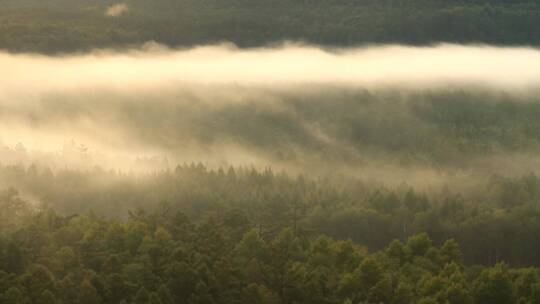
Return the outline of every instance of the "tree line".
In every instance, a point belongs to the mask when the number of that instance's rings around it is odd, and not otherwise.
[[[373,251],[381,250],[396,238],[404,242],[415,234],[426,233],[437,245],[452,237],[462,247],[464,260],[467,265],[492,265],[498,262],[506,262],[514,266],[531,266],[540,264],[537,254],[540,244],[537,236],[540,231],[540,178],[533,173],[515,177],[492,176],[475,181],[472,177],[468,179],[469,185],[423,189],[405,184],[391,186],[343,176],[312,178],[249,168],[210,169],[200,164],[185,164],[173,170],[144,174],[126,174],[96,168],[88,171],[68,169],[53,171],[44,167],[0,166],[0,180],[19,189],[6,190],[2,197],[0,212],[0,229],[17,226],[13,222],[17,217],[12,216],[26,200],[35,205],[50,208],[63,216],[80,215],[92,210],[96,215],[111,219],[126,219],[128,213],[139,209],[154,213],[163,205],[186,214],[196,224],[209,214],[231,209],[240,210],[261,236],[271,238],[288,227],[308,235],[326,235],[338,240],[351,240]]]
[[[376,1],[368,0],[298,0],[294,1],[192,0],[173,1],[161,0],[150,3],[133,0],[124,2],[130,7],[126,13],[117,17],[107,17],[105,11],[112,1],[70,1],[60,0],[38,1],[21,1],[5,0],[0,2],[0,48],[18,52],[35,52],[60,53],[107,47],[124,47],[152,40],[174,47],[189,46],[229,41],[243,47],[263,46],[268,44],[289,40],[332,46],[351,46],[367,44],[390,43],[425,45],[440,42],[467,43],[484,43],[502,45],[539,45],[540,34],[536,24],[540,16],[539,2],[535,1],[503,1],[487,0],[479,1],[397,0]]]
[[[92,212],[77,215],[63,216],[48,208],[35,209],[20,199],[14,190],[2,194],[3,207],[9,207],[13,224],[0,230],[0,303],[37,303],[42,304],[75,303],[150,303],[154,304],[195,303],[406,303],[540,303],[540,281],[538,268],[512,268],[502,262],[489,267],[464,265],[459,245],[452,238],[436,245],[426,234],[412,235],[403,242],[395,240],[380,250],[371,252],[364,246],[349,240],[337,240],[321,234],[314,234],[295,227],[287,227],[274,234],[264,234],[242,209],[226,209],[211,211],[195,223],[182,211],[174,212],[169,204],[161,204],[155,211],[133,210],[125,220],[103,218]]]

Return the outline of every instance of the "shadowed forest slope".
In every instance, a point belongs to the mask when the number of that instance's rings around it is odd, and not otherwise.
[[[475,1],[397,0],[378,1],[364,0],[336,0],[326,1],[314,0],[274,1],[212,0],[162,0],[148,1],[132,0],[120,2],[107,1],[68,1],[64,0],[28,1],[2,0],[0,4],[0,48],[20,52],[44,52],[51,53],[76,51],[108,47],[123,47],[140,44],[151,40],[174,47],[200,45],[228,41],[243,47],[261,46],[286,40],[300,41],[330,46],[352,46],[377,43],[430,44],[441,42],[466,43],[484,43],[500,45],[539,45],[540,33],[536,22],[540,19],[540,4],[536,1],[499,1],[493,0]],[[111,7],[119,4],[125,5],[126,9],[114,14],[108,13]]]

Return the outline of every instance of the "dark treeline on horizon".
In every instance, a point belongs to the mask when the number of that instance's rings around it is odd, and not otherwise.
[[[402,0],[374,1],[333,0],[257,1],[229,0],[189,0],[123,1],[129,9],[117,17],[106,16],[107,7],[118,2],[108,1],[74,1],[60,0],[38,1],[22,1],[2,0],[0,4],[0,48],[15,52],[35,52],[58,53],[87,50],[97,48],[122,48],[153,41],[173,47],[183,47],[224,42],[231,42],[242,47],[256,47],[284,41],[298,41],[329,46],[355,46],[369,44],[400,44],[425,45],[443,42],[452,43],[482,43],[500,45],[529,45],[536,46],[540,44],[540,30],[536,23],[540,18],[540,3],[536,1],[472,1]]]

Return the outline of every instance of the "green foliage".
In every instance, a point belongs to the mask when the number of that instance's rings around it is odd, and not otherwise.
[[[506,304],[514,303],[512,280],[509,273],[508,267],[504,263],[499,263],[493,268],[484,270],[480,276],[476,281],[474,286],[475,292],[475,303],[483,303]]]
[[[1,299],[7,303],[27,303],[25,297],[21,291],[16,287],[10,287],[7,291],[6,290],[0,298]]]
[[[36,303],[41,304],[54,304],[58,303],[54,295],[51,291],[47,290],[46,290],[42,292],[41,296],[37,299]]]
[[[144,269],[147,275],[135,275],[139,280],[162,284],[150,272],[167,272],[168,256],[174,253],[185,256],[189,246],[170,247],[177,242],[201,244],[209,254],[224,246],[238,250],[238,258],[244,261],[269,259],[266,250],[273,245],[268,242],[285,228],[292,227],[289,235],[326,235],[332,238],[351,241],[372,251],[382,250],[389,245],[389,253],[400,266],[414,260],[438,269],[449,262],[490,265],[502,260],[514,265],[538,265],[536,236],[540,230],[540,180],[533,174],[509,178],[493,176],[466,190],[459,188],[440,191],[422,191],[406,186],[393,187],[376,185],[352,178],[298,179],[289,176],[241,168],[214,170],[193,164],[178,166],[174,172],[161,172],[139,178],[113,173],[107,175],[100,171],[86,171],[62,170],[52,173],[46,168],[35,166],[32,172],[21,166],[0,166],[0,180],[9,180],[30,192],[60,214],[34,208],[22,213],[5,207],[5,217],[16,224],[0,229],[0,270],[20,275],[24,269],[25,250],[34,251],[50,242],[57,242],[62,249],[51,255],[51,261],[45,266],[61,279],[69,272],[77,272],[83,266],[109,273],[129,274]],[[339,267],[350,269],[351,257],[346,257],[347,244],[343,244],[343,256],[339,257],[321,238],[317,244],[318,253],[311,258],[314,264],[321,265],[333,258],[343,258]],[[109,248],[114,254],[97,256],[83,264],[76,249],[79,244],[84,252],[94,252],[104,247]],[[397,207],[388,209],[375,207],[381,196],[392,197]],[[528,199],[509,203],[515,188],[520,188]],[[103,227],[88,224],[101,215],[111,220],[111,224]],[[125,255],[141,254],[145,258],[125,264]],[[427,234],[409,239],[405,244],[391,243],[395,239],[406,240],[412,235],[423,232]],[[74,225],[63,225],[65,215],[73,215]],[[427,250],[431,245],[427,236],[436,244],[444,244],[439,250]],[[9,194],[10,199],[28,205],[18,194]],[[203,243],[194,236],[202,232],[209,241]],[[302,209],[293,210],[296,201],[304,201]],[[131,208],[127,225],[120,220]],[[207,218],[205,226],[196,228],[197,223]],[[108,186],[91,186],[100,181]],[[17,238],[5,237],[17,231]],[[93,214],[87,212],[90,206],[95,207]],[[235,175],[222,173],[233,170]],[[34,218],[34,225],[27,225]]]
[[[78,302],[82,304],[98,304],[102,303],[101,299],[97,291],[97,290],[88,279],[84,279],[81,283],[79,290],[79,293]]]
[[[134,300],[134,304],[145,304],[149,302],[150,300],[150,296],[146,288],[142,287],[137,293],[135,296]]]
[[[477,1],[451,1],[423,0],[411,1],[333,0],[289,1],[277,0],[272,2],[231,0],[225,1],[206,0],[200,1],[188,0],[179,2],[160,0],[149,3],[137,0],[124,1],[130,8],[124,15],[109,18],[105,13],[111,1],[96,1],[89,3],[81,0],[73,1],[59,0],[43,1],[31,0],[23,1],[5,0],[0,3],[0,26],[3,30],[0,34],[0,45],[14,51],[62,52],[101,47],[110,47],[140,43],[153,40],[173,46],[197,45],[223,41],[231,41],[241,46],[258,46],[277,41],[296,40],[328,45],[356,45],[364,43],[395,43],[426,44],[437,42],[512,44],[539,44],[539,33],[535,23],[539,18],[538,2],[532,0],[510,1],[489,0]]]
[[[340,241],[327,236],[307,233],[300,227],[282,229],[279,233],[262,235],[253,223],[236,210],[212,213],[187,226],[185,217],[171,216],[158,209],[152,212],[135,212],[126,220],[104,219],[91,214],[63,217],[49,210],[38,211],[16,231],[5,234],[9,240],[17,239],[25,230],[37,224],[43,238],[51,242],[21,243],[21,250],[29,254],[22,255],[24,270],[16,275],[0,271],[1,301],[12,303],[150,303],[161,304],[184,303],[259,303],[263,304],[292,303],[318,303],[322,304],[343,303],[511,303],[519,302],[537,303],[540,292],[540,277],[536,268],[512,269],[503,263],[475,272],[462,263],[460,248],[454,240],[447,240],[438,247],[425,233],[411,236],[405,245],[397,239],[378,252],[368,254],[365,248],[350,241]],[[81,230],[82,235],[72,240],[56,237],[61,231]],[[137,239],[128,246],[108,246],[113,233],[116,240]],[[41,220],[46,214],[49,219],[55,219],[56,224]],[[170,231],[182,231],[190,235],[175,234]]]

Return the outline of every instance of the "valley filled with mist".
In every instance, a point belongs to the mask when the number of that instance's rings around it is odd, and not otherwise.
[[[112,2],[0,0],[0,277],[0,304],[99,303],[205,304],[218,303],[334,304],[381,303],[540,303],[540,66],[537,30],[530,26],[538,15],[537,2],[477,1],[386,1],[329,1],[267,2],[157,1],[154,6],[140,1]],[[280,26],[268,17],[281,12]]]

